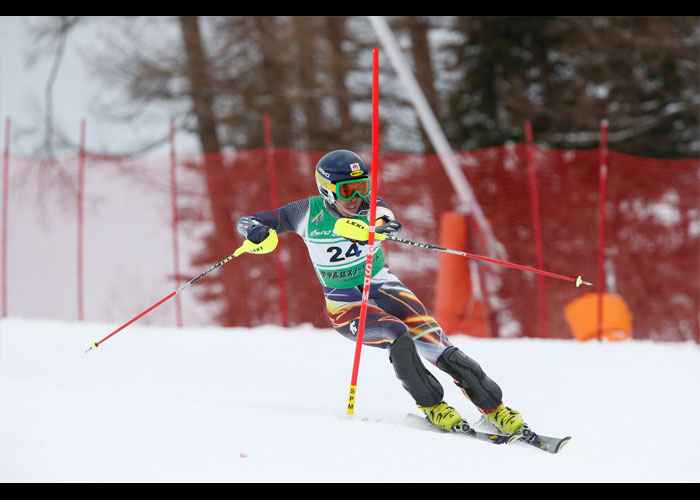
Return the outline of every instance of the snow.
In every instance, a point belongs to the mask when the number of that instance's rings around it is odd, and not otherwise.
[[[533,428],[548,435],[573,435],[573,441],[555,456],[521,444],[506,447],[415,428],[420,422],[405,415],[418,411],[395,377],[385,350],[362,348],[355,414],[349,419],[346,409],[355,346],[330,329],[265,327],[253,328],[161,328],[132,324],[92,352],[84,352],[93,341],[102,339],[119,325],[11,319],[0,322],[0,482],[634,482],[698,482],[700,478],[700,439],[694,430],[700,411],[700,348],[694,343],[595,342],[531,339],[480,339],[458,335],[450,339],[476,361],[503,387],[506,404],[520,410]],[[473,422],[479,417],[475,409],[442,372],[430,367],[446,388],[446,400]]]

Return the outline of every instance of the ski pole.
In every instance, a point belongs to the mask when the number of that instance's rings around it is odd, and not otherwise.
[[[580,275],[575,278],[569,277],[534,268],[508,262],[483,256],[441,247],[429,244],[416,242],[402,238],[376,233],[375,237],[378,239],[393,241],[419,247],[457,255],[473,259],[480,260],[542,275],[573,282],[578,288],[581,284],[589,286],[593,286],[591,282],[583,281]],[[334,228],[334,232],[339,235],[350,239],[364,241],[368,235],[368,227],[363,221],[344,218],[337,221]]]
[[[579,287],[582,284],[589,286],[593,286],[591,282],[583,281],[580,275],[575,278],[569,277],[538,269],[508,262],[470,253],[449,249],[429,244],[416,242],[397,237],[386,236],[384,239],[438,251],[466,257],[468,258],[480,260],[513,268],[555,278],[573,282]],[[382,234],[376,236],[381,239]]]
[[[93,342],[85,352],[86,353],[93,349],[97,350],[100,345],[120,331],[158,307],[196,282],[241,254],[246,252],[250,253],[259,254],[267,253],[275,249],[277,242],[277,237],[275,229],[270,229],[268,239],[272,237],[272,241],[265,240],[267,245],[260,244],[256,244],[246,239],[240,247],[235,252],[192,279],[144,311],[127,322],[99,341]]]

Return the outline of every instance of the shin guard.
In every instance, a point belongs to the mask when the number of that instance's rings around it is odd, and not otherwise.
[[[389,353],[389,357],[397,377],[405,388],[414,399],[417,405],[425,407],[433,406],[441,402],[444,394],[443,387],[433,374],[429,372],[423,364],[416,349],[415,345],[409,334],[405,332],[392,343]]]
[[[499,386],[485,374],[478,363],[464,354],[457,347],[448,347],[437,360],[437,366],[455,379],[455,383],[460,387],[468,398],[479,408],[487,411],[496,408],[501,402],[502,392]]]

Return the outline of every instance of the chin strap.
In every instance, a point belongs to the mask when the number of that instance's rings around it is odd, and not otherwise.
[[[331,205],[341,216],[345,216],[354,217],[365,215],[369,212],[369,209],[361,209],[356,213],[352,213],[340,207],[336,204]]]

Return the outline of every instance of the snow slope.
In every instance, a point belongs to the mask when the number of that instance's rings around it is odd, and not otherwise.
[[[478,362],[503,387],[506,404],[521,410],[530,425],[544,434],[575,436],[559,455],[550,455],[525,445],[496,446],[461,437],[417,429],[405,414],[417,410],[394,376],[385,351],[363,347],[355,416],[346,418],[346,405],[355,346],[331,330],[269,327],[250,329],[191,328],[169,329],[131,325],[92,352],[84,352],[91,342],[103,338],[118,325],[4,319],[0,325],[0,482],[698,482],[700,478],[700,439],[697,433],[683,431],[697,425],[700,412],[700,348],[694,344],[668,344],[645,342],[605,343],[525,339],[487,340],[455,335],[451,340]],[[473,422],[479,414],[444,374],[430,367],[446,387],[446,400]]]

